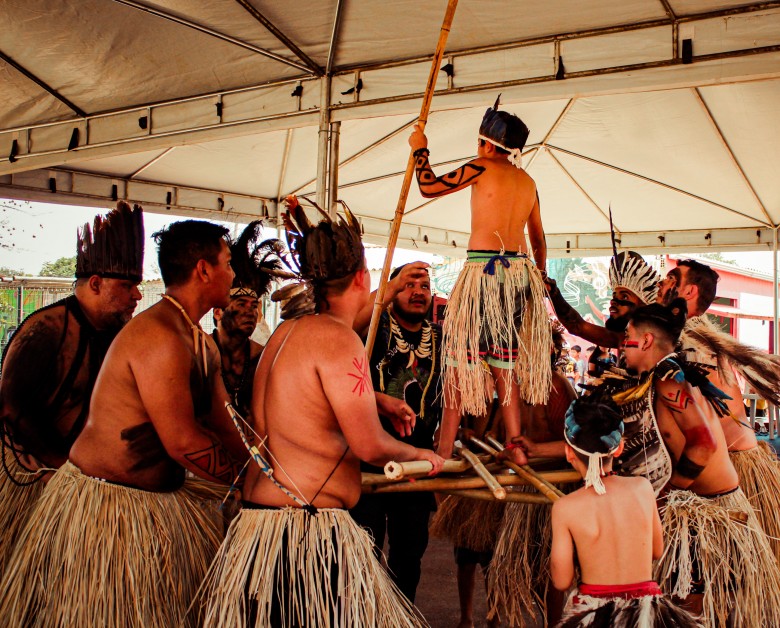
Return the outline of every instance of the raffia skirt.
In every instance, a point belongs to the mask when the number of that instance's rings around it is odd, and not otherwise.
[[[648,582],[631,585],[608,586],[604,585],[592,586],[582,585],[569,596],[559,628],[576,628],[587,626],[591,628],[697,628],[702,626],[694,617],[665,598],[655,582]]]
[[[757,517],[768,537],[775,557],[780,564],[780,462],[771,447],[765,442],[759,441],[758,446],[748,450],[731,452],[729,456],[738,474],[741,488],[755,510]]]
[[[725,626],[728,620],[734,626],[780,626],[780,571],[772,553],[768,540],[750,504],[740,488],[725,495],[710,498],[699,496],[689,491],[671,491],[661,512],[665,544],[665,550],[655,569],[655,576],[662,589],[675,598],[684,599],[690,595],[696,582],[701,581],[703,588],[703,610],[702,621],[707,627]]]
[[[441,503],[431,522],[429,529],[431,535],[440,538],[447,538],[457,547],[465,548],[475,552],[492,552],[496,544],[506,504],[500,501],[485,501],[453,496],[448,496]]]
[[[497,613],[509,626],[525,626],[529,618],[533,618],[540,609],[546,614],[546,595],[550,580],[549,567],[549,556],[551,545],[551,504],[508,503],[506,507],[494,552],[494,559],[488,577],[488,608],[491,616]],[[532,487],[517,487],[524,492],[536,492]]]
[[[460,394],[460,412],[479,416],[485,414],[494,389],[493,379],[488,366],[493,358],[507,363],[499,367],[512,372],[518,385],[521,398],[532,404],[546,404],[551,384],[550,354],[552,346],[550,325],[544,299],[546,295],[541,273],[526,256],[503,256],[509,266],[493,262],[494,275],[485,272],[490,253],[469,252],[469,260],[465,264],[451,293],[443,326],[442,354],[444,358],[442,378],[446,396]],[[502,401],[504,406],[509,403],[509,386]]]
[[[372,541],[368,533],[355,522],[346,510],[323,508],[313,515],[299,508],[270,509],[246,506],[234,520],[188,614],[203,626],[230,627],[304,626],[308,628],[328,626],[414,627],[428,624],[392,582],[374,555]]]
[[[212,517],[201,508],[199,500],[186,486],[171,493],[154,493],[105,482],[82,474],[76,466],[68,461],[49,481],[19,538],[0,585],[0,616],[5,624],[12,626],[138,627],[179,625],[219,546],[221,535]]]
[[[3,469],[0,473],[0,578],[16,545],[17,539],[44,489],[45,484],[37,474],[29,472],[20,465],[9,447],[5,446],[3,450]]]

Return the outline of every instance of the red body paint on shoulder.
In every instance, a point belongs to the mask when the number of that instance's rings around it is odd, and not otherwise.
[[[363,393],[371,390],[371,382],[368,370],[368,358],[354,358],[352,363],[356,370],[357,371],[348,373],[349,376],[357,380],[352,390],[353,393],[357,392],[361,397]]]
[[[711,430],[706,426],[699,426],[681,430],[686,440],[686,447],[691,446],[711,449],[715,449],[717,445]]]

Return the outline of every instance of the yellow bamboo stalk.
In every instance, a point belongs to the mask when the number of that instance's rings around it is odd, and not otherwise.
[[[363,474],[362,489],[364,493],[397,493],[430,491],[437,492],[448,490],[475,489],[484,487],[484,481],[478,477],[438,477],[434,478],[404,481],[389,481],[384,476],[377,474]],[[545,481],[553,483],[569,483],[579,481],[582,477],[574,470],[544,471],[540,475]],[[531,481],[517,474],[506,473],[494,476],[500,486],[527,486],[532,485]]]
[[[559,497],[564,496],[564,493],[554,486],[548,483],[546,483],[530,465],[522,465],[522,469],[527,473],[537,476],[540,480],[546,484],[549,489],[557,493]],[[492,435],[488,434],[485,439],[499,451],[503,450],[504,446]]]
[[[388,241],[387,250],[382,271],[380,278],[366,342],[367,355],[371,356],[381,314],[386,287],[394,251],[397,240],[414,171],[415,159],[411,149]],[[457,5],[458,0],[449,0],[441,28],[422,102],[418,124],[424,130],[426,124],[442,58]]]
[[[540,493],[544,495],[551,501],[555,501],[564,495],[554,486],[545,483],[537,473],[529,465],[518,465],[508,460],[503,460],[504,465],[511,469],[529,481]],[[500,450],[493,447],[473,436],[470,440],[479,447],[491,455],[497,456]]]
[[[385,476],[391,480],[396,480],[406,478],[412,476],[426,476],[433,468],[432,464],[428,461],[415,461],[403,462],[389,461],[384,468]],[[450,459],[445,461],[441,473],[463,473],[471,470],[472,466],[465,460]]]
[[[489,473],[477,456],[467,449],[458,447],[454,451],[471,464],[475,472],[479,477],[491,491],[494,497],[499,500],[503,500],[506,496],[506,491],[497,481],[494,476]]]
[[[549,504],[553,503],[548,498],[540,494],[524,493],[508,493],[504,501],[509,502],[516,503]],[[452,490],[450,491],[441,491],[446,494],[486,501],[495,501],[493,495],[487,490]]]

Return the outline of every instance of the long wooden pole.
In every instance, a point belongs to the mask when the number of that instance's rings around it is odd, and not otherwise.
[[[411,185],[414,169],[415,159],[411,149],[388,241],[387,250],[382,271],[380,278],[368,333],[366,340],[367,356],[371,356],[380,318],[382,312],[384,297],[394,251],[398,237],[408,195]],[[427,84],[425,90],[418,123],[423,130],[426,124],[442,58],[457,5],[458,0],[449,0],[440,32],[439,38],[432,62]]]
[[[553,503],[542,495],[526,493],[508,493],[503,501],[513,503],[550,504]],[[453,490],[451,491],[442,491],[444,494],[486,501],[497,501],[493,495],[487,490]]]

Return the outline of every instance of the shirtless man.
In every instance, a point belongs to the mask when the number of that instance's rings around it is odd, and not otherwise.
[[[550,568],[553,584],[559,591],[566,591],[574,582],[576,561],[579,565],[581,582],[565,609],[561,626],[607,625],[624,626],[676,626],[692,628],[699,625],[692,617],[663,597],[660,589],[652,577],[652,561],[660,558],[663,550],[662,527],[652,487],[646,479],[639,477],[619,477],[612,474],[612,459],[622,452],[622,421],[614,406],[578,399],[567,416],[565,432],[567,460],[584,478],[585,486],[555,502],[552,509],[552,543]],[[609,617],[604,617],[604,606],[612,610]]]
[[[445,405],[476,416],[485,415],[494,385],[502,403],[507,439],[520,435],[520,399],[535,403],[545,403],[549,389],[551,369],[548,358],[551,345],[542,278],[546,263],[546,246],[536,185],[533,180],[521,167],[521,152],[530,131],[518,117],[498,110],[498,99],[493,108],[488,109],[481,124],[476,158],[452,172],[436,177],[428,161],[427,139],[418,125],[409,139],[416,161],[416,174],[421,194],[427,198],[435,198],[471,187],[471,230],[468,259],[451,294],[444,323],[443,338]],[[513,449],[510,455],[519,465],[527,462],[522,449]],[[529,249],[525,235],[526,227],[536,267],[528,258]]]
[[[428,460],[436,474],[444,461],[431,450],[416,448],[394,438],[380,426],[365,348],[352,327],[370,292],[370,278],[365,262],[359,226],[347,209],[346,218],[312,225],[297,202],[291,202],[289,215],[284,216],[291,253],[300,268],[301,278],[313,287],[317,314],[286,321],[274,332],[263,353],[255,378],[252,431],[262,440],[262,450],[253,455],[244,489],[244,508],[233,524],[207,578],[196,609],[207,626],[220,617],[230,625],[279,625],[418,626],[419,618],[376,560],[369,535],[353,521],[346,509],[355,505],[361,492],[360,460],[379,466],[389,461]],[[306,246],[312,240],[330,242],[330,246]]]
[[[227,395],[220,376],[220,360],[215,344],[196,324],[212,307],[226,307],[233,277],[226,228],[202,221],[176,222],[155,235],[159,249],[159,266],[167,290],[162,300],[129,322],[112,344],[97,381],[85,427],[71,449],[69,461],[52,477],[22,536],[25,545],[13,555],[0,591],[0,614],[13,625],[26,625],[32,618],[48,625],[178,626],[221,539],[216,519],[203,510],[199,497],[185,480],[185,470],[212,482],[228,484],[236,478],[246,454],[225,410]],[[78,584],[79,604],[73,605],[73,583]]]
[[[704,608],[704,619],[710,627],[725,622],[731,613],[736,625],[778,625],[780,594],[755,583],[778,582],[780,571],[751,505],[739,487],[739,479],[729,457],[724,435],[717,417],[702,411],[702,389],[694,390],[686,380],[683,368],[672,356],[686,319],[685,301],[679,298],[672,301],[669,308],[656,304],[639,308],[631,314],[623,347],[627,366],[643,375],[643,382],[649,382],[648,401],[653,428],[662,436],[661,449],[634,456],[640,467],[622,461],[622,473],[636,475],[644,468],[656,483],[669,478],[661,493],[665,500],[663,525],[669,547],[656,569],[656,576],[672,595],[686,601],[686,606],[699,615]]]
[[[78,234],[76,283],[71,296],[38,310],[26,318],[7,346],[3,358],[0,385],[0,423],[3,471],[0,475],[0,575],[14,547],[16,538],[42,491],[47,469],[56,469],[66,462],[70,448],[85,422],[95,381],[110,344],[118,332],[130,320],[141,295],[137,287],[142,279],[144,242],[143,209],[121,202],[108,215],[95,217],[93,228],[87,223]]]
[[[762,525],[769,538],[776,557],[780,562],[780,465],[774,452],[765,442],[759,444],[754,431],[749,425],[740,387],[734,374],[735,370],[766,398],[776,404],[780,404],[780,358],[741,343],[713,326],[704,314],[714,300],[719,276],[713,269],[695,260],[680,260],[660,284],[658,298],[659,302],[666,302],[677,296],[685,299],[688,306],[688,319],[681,335],[681,343],[688,359],[714,367],[707,376],[711,383],[731,397],[725,401],[730,413],[719,417],[732,462],[740,478],[740,486],[755,507]]]

